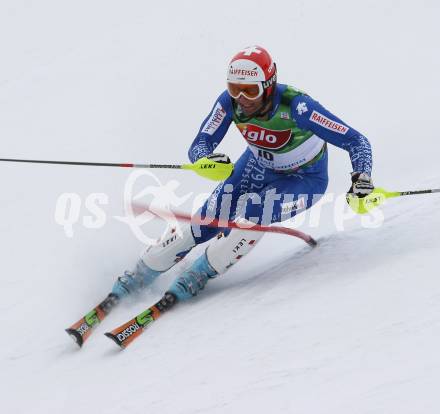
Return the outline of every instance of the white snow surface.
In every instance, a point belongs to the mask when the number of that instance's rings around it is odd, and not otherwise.
[[[440,285],[437,259],[440,252],[440,194],[390,200],[381,210],[385,220],[379,228],[365,228],[358,217],[347,220],[342,232],[333,217],[339,206],[324,205],[318,226],[305,222],[299,227],[319,239],[320,245],[313,251],[298,239],[268,234],[253,252],[226,274],[210,282],[199,297],[167,313],[123,352],[103,335],[155,302],[178,272],[199,252],[200,248],[139,298],[124,303],[102,323],[80,351],[64,331],[106,296],[115,278],[134,265],[143,246],[127,225],[112,216],[123,215],[124,186],[132,171],[119,169],[11,164],[2,163],[0,202],[0,325],[2,329],[0,348],[1,412],[23,413],[293,413],[366,413],[432,414],[440,412]],[[440,60],[438,50],[440,7],[438,1],[316,1],[274,2],[252,1],[192,2],[4,0],[0,4],[0,116],[1,158],[29,158],[119,162],[186,163],[186,151],[216,97],[223,91],[228,59],[244,46],[259,43],[271,51],[278,65],[280,81],[305,90],[370,139],[374,149],[374,182],[392,191],[440,187],[439,147],[439,86]],[[55,220],[55,204],[62,193],[77,193],[83,202],[90,193],[107,193],[106,225],[93,230],[76,223],[71,239]],[[331,148],[329,193],[343,194],[349,183],[350,163],[346,152]],[[161,181],[179,180],[178,195],[212,191],[214,184],[187,172],[162,171],[156,174]],[[246,146],[233,126],[219,149],[236,159]],[[91,213],[82,204],[81,217]]]

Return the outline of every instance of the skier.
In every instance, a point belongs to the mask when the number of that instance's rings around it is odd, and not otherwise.
[[[335,116],[307,94],[293,87],[277,83],[277,68],[268,52],[261,46],[252,46],[240,51],[230,61],[227,74],[227,89],[219,96],[189,149],[189,158],[192,163],[205,156],[216,162],[231,163],[227,155],[214,152],[224,137],[232,121],[237,126],[248,146],[235,165],[232,175],[218,186],[207,200],[199,213],[202,218],[208,217],[231,220],[243,218],[258,224],[270,224],[290,218],[299,212],[309,208],[325,193],[328,182],[328,142],[349,152],[352,165],[350,192],[362,198],[374,190],[371,178],[372,156],[370,144],[367,138]],[[156,245],[148,246],[132,272],[127,272],[117,280],[108,298],[101,306],[110,308],[122,298],[140,290],[183,258],[194,246],[212,240],[205,251],[188,269],[178,276],[161,301],[164,309],[179,301],[187,300],[198,294],[210,279],[217,277],[253,249],[264,233],[238,229],[226,232],[219,228],[187,224],[183,224],[181,238],[171,229]],[[225,210],[225,199],[229,208]]]

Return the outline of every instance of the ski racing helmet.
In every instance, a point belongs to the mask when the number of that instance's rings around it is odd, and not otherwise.
[[[276,65],[267,50],[260,46],[248,46],[235,55],[231,60],[229,64],[227,76],[227,86],[229,94],[232,98],[237,99],[242,95],[249,100],[255,100],[262,96],[265,103],[272,97],[276,85],[277,73]]]

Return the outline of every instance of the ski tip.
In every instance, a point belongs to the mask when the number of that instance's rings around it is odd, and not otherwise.
[[[123,345],[115,335],[109,332],[108,332],[104,334],[104,335],[114,341],[121,349],[125,349],[125,347]]]
[[[316,247],[318,244],[318,242],[313,238],[311,236],[307,242],[311,247]]]
[[[65,330],[78,346],[81,348],[83,344],[83,338],[80,333],[77,330],[70,328],[66,329]]]

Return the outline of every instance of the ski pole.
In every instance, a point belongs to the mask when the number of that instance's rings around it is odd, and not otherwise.
[[[134,168],[161,169],[175,169],[192,170],[197,174],[205,178],[216,181],[220,181],[224,180],[230,176],[234,167],[232,163],[228,164],[220,163],[210,160],[204,157],[191,164],[147,164],[125,163],[113,163],[91,162],[67,161],[34,160],[24,159],[0,159],[0,162],[29,163],[40,164],[86,166],[111,167]]]
[[[424,190],[406,191],[402,192],[390,193],[391,195],[388,197],[394,197],[412,195],[426,194],[433,193],[439,193],[440,191],[440,189],[427,189],[429,190]],[[392,195],[392,194],[396,194],[397,195]]]
[[[382,188],[375,188],[372,193],[371,193],[365,197],[360,198],[355,195],[351,193],[347,194],[347,201],[353,211],[359,214],[365,214],[374,208],[378,207],[381,204],[387,199],[405,196],[427,194],[436,193],[440,193],[440,189],[428,189],[424,190],[404,191],[398,192],[400,191],[391,192],[386,190]]]

